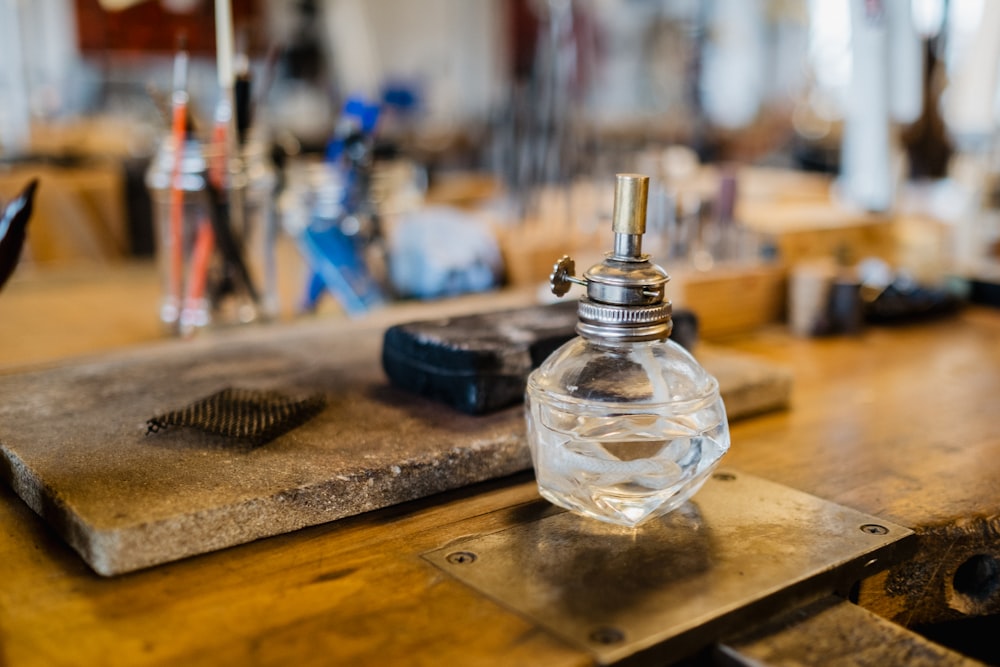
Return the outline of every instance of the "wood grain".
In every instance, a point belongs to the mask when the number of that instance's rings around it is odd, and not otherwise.
[[[529,473],[503,479],[110,580],[97,576],[9,490],[0,487],[0,665],[314,664],[526,664],[585,665],[588,659],[494,602],[478,597],[422,561],[420,554],[466,536],[488,533],[535,519],[543,509]],[[733,446],[725,464],[911,527],[921,534],[917,558],[925,560],[927,578],[906,577],[903,566],[861,585],[861,603],[904,623],[981,613],[994,598],[977,607],[954,608],[947,589],[959,565],[972,553],[996,555],[1000,545],[988,529],[1000,514],[1000,486],[996,482],[1000,442],[1000,313],[972,308],[954,319],[902,328],[870,329],[857,338],[800,340],[777,328],[729,340],[729,347],[782,363],[795,373],[791,410],[733,424]],[[905,616],[916,598],[922,601],[918,613]]]
[[[1000,395],[1000,316],[992,311],[969,309],[957,318],[899,328],[871,328],[857,338],[798,340],[776,331],[733,342],[730,346],[787,365],[795,374],[791,409],[733,426],[733,447],[726,463],[910,527],[920,533],[920,549],[915,563],[890,573],[886,581],[870,582],[862,589],[861,602],[904,624],[929,623],[999,610],[1000,589],[975,601],[954,593],[953,579],[958,568],[976,553],[1000,557],[1000,542],[996,530],[1000,509],[1000,486],[996,481],[1000,455],[1000,419],[995,398]]]
[[[418,556],[458,536],[498,530],[539,506],[530,477],[509,480],[319,527],[111,580],[94,576],[72,552],[4,488],[0,493],[0,523],[7,533],[0,545],[0,570],[5,584],[0,591],[0,642],[7,664],[93,664],[116,665],[161,664],[486,664],[584,664],[579,654],[440,573]]]

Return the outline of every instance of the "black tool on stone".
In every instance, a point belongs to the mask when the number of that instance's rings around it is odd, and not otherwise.
[[[414,322],[393,326],[385,332],[382,353],[382,364],[387,376],[395,386],[447,404],[468,414],[479,415],[517,404],[523,400],[528,374],[560,346],[576,335],[577,304],[571,301],[489,313]],[[697,322],[692,312],[674,311],[674,340],[689,349],[696,340]]]
[[[0,217],[0,290],[4,286],[17,266],[26,237],[27,225],[31,215],[33,204],[33,199],[38,183],[38,179],[32,179],[22,192],[5,206]]]

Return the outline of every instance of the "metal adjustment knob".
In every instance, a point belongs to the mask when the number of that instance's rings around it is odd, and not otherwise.
[[[562,297],[568,292],[572,284],[576,284],[586,286],[588,281],[575,277],[575,263],[573,259],[567,255],[563,255],[555,264],[549,278],[551,290],[556,296]]]

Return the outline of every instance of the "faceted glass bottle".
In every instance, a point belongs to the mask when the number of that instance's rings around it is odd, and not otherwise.
[[[592,517],[630,527],[679,507],[698,490],[730,445],[728,423],[716,380],[704,371],[686,350],[669,340],[629,343],[598,343],[577,336],[554,353],[529,377],[527,391],[528,437],[540,493],[555,504]]]
[[[684,349],[670,339],[670,303],[662,296],[667,274],[641,254],[639,237],[644,229],[646,177],[619,175],[615,206],[616,250],[602,263],[585,272],[583,280],[572,277],[572,261],[564,257],[551,278],[556,294],[565,293],[568,281],[586,284],[589,294],[580,301],[579,336],[563,345],[529,376],[526,393],[528,438],[540,494],[555,504],[599,520],[631,527],[679,507],[699,489],[731,444],[728,423],[717,381]]]

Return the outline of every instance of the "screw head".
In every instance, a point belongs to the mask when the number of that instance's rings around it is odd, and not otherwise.
[[[889,529],[884,526],[877,524],[865,524],[859,527],[863,532],[874,535],[884,535],[889,533]]]
[[[607,645],[619,643],[624,640],[624,634],[620,629],[609,626],[604,626],[596,629],[590,633],[589,640],[595,643]]]
[[[720,481],[732,481],[736,479],[736,477],[734,474],[726,472],[720,472],[713,474],[713,479]]]
[[[478,557],[475,553],[467,551],[458,551],[450,553],[446,556],[446,561],[451,564],[456,565],[463,565],[472,563],[476,561]]]

